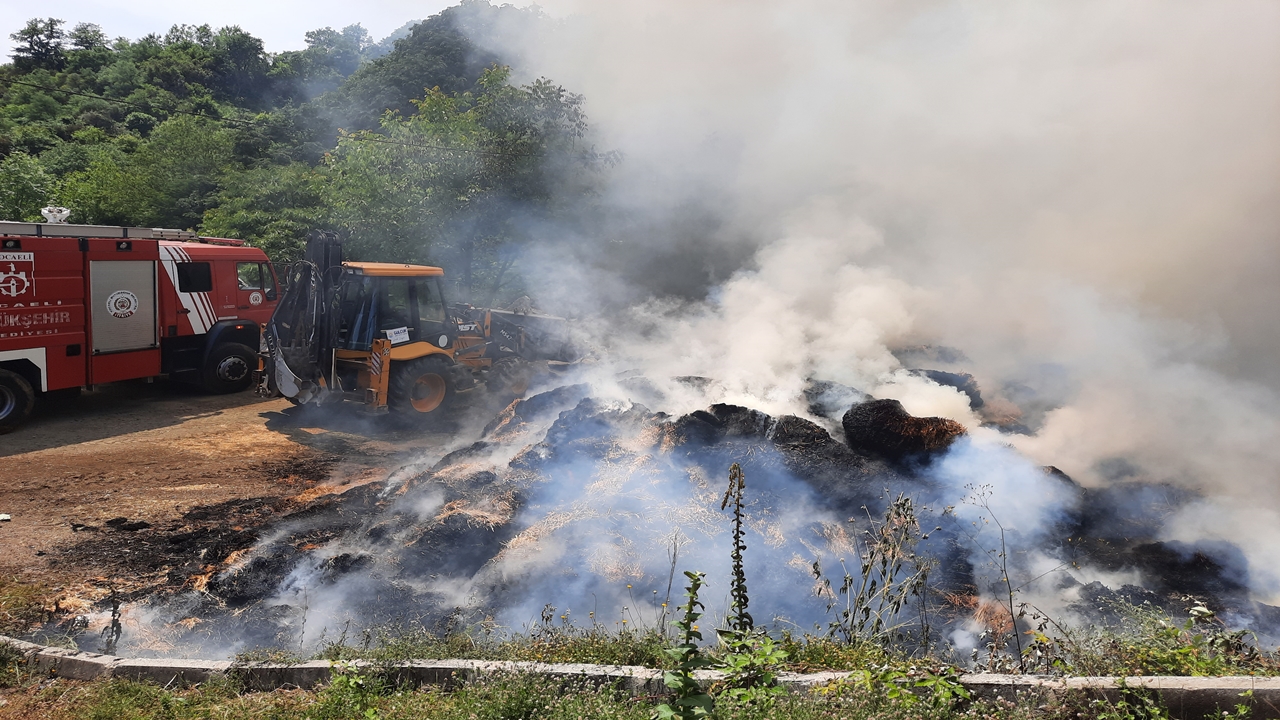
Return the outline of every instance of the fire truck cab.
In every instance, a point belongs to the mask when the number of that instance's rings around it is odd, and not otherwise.
[[[224,393],[248,389],[257,363],[261,325],[270,318],[277,301],[276,275],[264,252],[236,240],[202,237],[188,231],[53,223],[0,222],[0,434],[14,430],[30,415],[37,397],[54,391],[167,374],[171,379],[197,384],[211,392]]]

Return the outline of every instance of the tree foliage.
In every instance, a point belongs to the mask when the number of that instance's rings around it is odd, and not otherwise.
[[[40,210],[54,185],[54,178],[46,170],[38,159],[17,151],[0,160],[0,217],[16,220],[41,220]]]
[[[586,194],[604,161],[581,144],[587,128],[581,98],[544,79],[521,87],[509,84],[509,70],[496,66],[483,73],[474,92],[448,94],[437,88],[413,103],[417,111],[409,118],[387,113],[378,132],[360,132],[343,137],[330,163],[328,195],[335,225],[349,234],[351,251],[369,258],[393,258],[448,266],[461,297],[489,303],[503,289],[522,246],[536,238],[540,228],[550,225],[566,202]]]
[[[15,65],[23,69],[59,69],[65,64],[65,56],[62,42],[66,34],[61,29],[64,21],[53,18],[33,18],[20,30],[10,35],[10,39],[19,44],[14,53]]]
[[[340,232],[353,253],[366,259],[444,264],[461,297],[484,301],[520,291],[516,273],[523,249],[565,216],[568,205],[590,197],[607,160],[591,151],[582,98],[546,79],[516,85],[498,56],[476,44],[500,28],[528,28],[541,21],[540,11],[468,0],[376,43],[361,25],[308,31],[304,50],[270,54],[259,39],[234,26],[176,25],[162,35],[109,40],[98,25],[50,19],[33,19],[17,34],[12,65],[0,66],[0,219],[32,219],[47,203],[70,207],[72,222],[184,228],[249,240],[282,262],[299,257],[305,235],[315,228]]]

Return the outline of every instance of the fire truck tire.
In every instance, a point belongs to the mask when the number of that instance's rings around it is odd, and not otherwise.
[[[528,390],[532,375],[532,369],[527,361],[516,357],[496,359],[489,371],[486,381],[486,389],[493,395],[507,402],[524,396]]]
[[[455,396],[455,390],[450,379],[448,360],[438,357],[426,357],[393,366],[388,389],[388,404],[391,410],[402,416],[426,419],[440,417],[446,414]]]
[[[237,343],[224,343],[215,347],[206,359],[202,375],[204,389],[212,393],[223,394],[243,391],[251,385],[254,370],[257,366],[257,354],[245,345]]]
[[[24,423],[33,411],[36,397],[33,388],[22,375],[0,368],[0,434],[12,432]]]

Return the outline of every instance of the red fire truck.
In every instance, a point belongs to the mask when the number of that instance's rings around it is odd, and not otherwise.
[[[196,383],[217,394],[248,389],[257,363],[261,324],[269,320],[277,300],[276,276],[264,252],[235,240],[201,237],[186,231],[54,223],[0,222],[0,434],[14,430],[30,415],[38,395],[62,389],[87,387],[110,382],[168,374],[174,380]]]

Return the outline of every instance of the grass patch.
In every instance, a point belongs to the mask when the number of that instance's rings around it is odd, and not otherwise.
[[[88,720],[162,718],[168,720],[272,718],[276,720],[333,720],[355,718],[390,720],[429,718],[443,720],[528,720],[578,718],[649,720],[656,704],[656,698],[630,698],[610,687],[600,688],[573,682],[553,682],[531,675],[513,674],[489,677],[448,691],[436,687],[401,691],[373,683],[360,686],[348,679],[314,691],[283,691],[239,694],[228,681],[211,682],[190,689],[168,690],[152,684],[118,680],[83,683],[56,681],[43,687],[31,682],[19,692],[6,694],[7,705],[0,707],[0,716],[38,720],[50,717]],[[771,708],[723,701],[717,705],[717,716],[723,720],[763,720],[767,718],[794,718],[798,720],[888,720],[1049,719],[1065,718],[1066,709],[1027,699],[1023,702],[976,703],[961,707],[936,706],[920,701],[914,702],[845,686],[824,694],[783,696]]]
[[[235,665],[269,664],[278,665],[295,665],[306,661],[306,659],[291,651],[278,648],[258,648],[236,654],[234,661]]]
[[[663,652],[670,639],[656,630],[612,630],[599,625],[583,628],[570,624],[538,627],[527,634],[498,637],[485,632],[448,634],[441,636],[419,629],[385,629],[369,633],[362,644],[354,646],[343,643],[331,643],[316,657],[333,661],[366,660],[377,662],[400,662],[418,659],[459,659],[634,665],[663,668],[668,661]]]
[[[599,624],[584,628],[567,624],[539,628],[527,634],[498,637],[482,633],[474,635],[457,633],[441,636],[420,629],[398,630],[384,629],[369,633],[362,644],[331,643],[314,658],[335,661],[365,660],[379,663],[389,663],[428,659],[459,659],[624,665],[669,669],[672,659],[662,651],[674,643],[673,638],[654,629],[611,629]],[[776,646],[788,654],[783,669],[795,672],[855,670],[873,664],[921,662],[917,660],[892,656],[879,646],[868,642],[847,643],[826,637],[783,633]],[[297,662],[301,659],[283,650],[256,650],[236,656],[240,662]],[[720,659],[727,651],[721,645],[712,645],[705,650],[709,658]]]
[[[1196,603],[1184,619],[1174,618],[1163,610],[1152,606],[1113,602],[1106,607],[1113,620],[1105,625],[1077,627],[1053,626],[1053,635],[1046,634],[1044,622],[1028,648],[1034,670],[1058,674],[1134,676],[1164,675],[1185,676],[1280,675],[1280,659],[1275,651],[1260,649],[1256,637],[1243,630],[1232,631],[1204,606]]]
[[[0,578],[0,634],[14,636],[21,635],[46,619],[45,605],[48,593],[44,588],[33,584],[24,583],[14,578]]]
[[[1109,623],[1076,628],[1047,623],[1031,633],[1025,652],[1028,671],[1040,674],[1088,676],[1174,675],[1179,676],[1280,675],[1280,654],[1259,647],[1255,638],[1245,632],[1230,630],[1210,614],[1178,619],[1153,606],[1116,603],[1109,606]],[[360,644],[332,643],[314,658],[336,661],[360,660],[387,663],[424,659],[462,659],[612,664],[671,669],[671,659],[663,650],[675,644],[675,638],[654,628],[611,628],[598,624],[582,628],[569,622],[540,624],[525,634],[499,635],[483,628],[439,636],[421,629],[384,628],[368,632]],[[854,671],[871,667],[928,668],[937,673],[956,664],[944,655],[923,656],[863,640],[846,641],[828,636],[783,632],[776,640],[776,648],[787,655],[779,669],[795,672]],[[284,651],[258,650],[237,657],[241,661],[292,663],[303,659]],[[704,649],[706,656],[716,661],[723,660],[730,650],[715,641]]]
[[[797,638],[790,634],[784,634],[779,642],[780,648],[787,653],[788,661],[785,666],[788,671],[804,673],[832,670],[849,671],[891,663],[894,659],[881,646],[867,642],[846,643],[826,637],[807,635]]]
[[[20,685],[25,673],[22,654],[10,645],[0,645],[0,688],[7,688]]]

